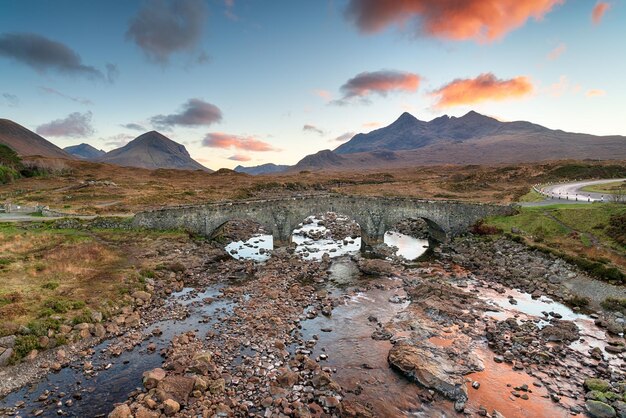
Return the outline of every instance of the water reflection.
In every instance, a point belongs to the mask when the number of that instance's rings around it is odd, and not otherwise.
[[[387,231],[384,236],[384,243],[391,247],[394,246],[398,248],[395,254],[404,258],[407,260],[414,260],[418,258],[426,252],[429,246],[429,243],[427,239],[419,239],[393,231]]]
[[[260,262],[267,261],[270,257],[271,251],[273,248],[273,235],[256,235],[246,241],[240,241],[232,242],[225,247],[225,249],[233,258],[237,259],[252,260]]]

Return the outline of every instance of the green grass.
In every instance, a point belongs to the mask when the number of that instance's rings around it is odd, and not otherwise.
[[[609,226],[616,223],[615,219],[626,216],[626,206],[615,204],[606,203],[602,204],[582,205],[561,204],[539,207],[522,207],[517,214],[512,216],[500,216],[487,219],[486,225],[501,229],[503,233],[540,251],[553,254],[564,259],[591,274],[604,280],[618,283],[626,281],[626,247],[621,241],[621,230],[615,233],[616,226]],[[591,235],[597,239],[597,246]],[[520,231],[513,235],[513,230]]]
[[[618,191],[626,191],[626,181],[618,181],[615,182],[600,184],[586,186],[581,189],[583,191],[601,193],[609,194],[614,193]]]
[[[532,188],[529,192],[519,198],[519,202],[539,202],[545,200],[545,196],[544,196],[537,192],[533,189]]]

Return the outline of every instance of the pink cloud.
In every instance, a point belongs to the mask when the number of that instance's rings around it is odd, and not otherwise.
[[[340,89],[344,96],[339,100],[334,100],[335,104],[345,104],[352,99],[357,98],[362,98],[364,99],[373,94],[384,96],[391,92],[414,92],[418,89],[421,79],[419,75],[413,73],[390,70],[383,70],[374,72],[363,72],[348,80]]]
[[[547,56],[549,60],[555,60],[559,58],[566,50],[567,48],[565,43],[561,43],[554,48],[554,49],[549,52]]]
[[[609,10],[611,6],[610,3],[606,2],[597,2],[592,11],[592,20],[594,24],[599,24],[601,21],[605,13]]]
[[[350,0],[347,14],[362,32],[371,33],[380,31],[391,25],[406,27],[408,23],[417,26],[420,33],[434,37],[455,40],[475,40],[481,42],[490,42],[501,38],[509,32],[522,26],[531,18],[539,20],[559,4],[563,4],[565,0],[400,0]]]
[[[439,98],[435,106],[439,108],[450,107],[460,105],[474,104],[486,101],[500,101],[510,99],[523,97],[529,94],[533,91],[533,85],[527,77],[521,76],[506,80],[498,79],[491,73],[486,73],[472,79],[457,79],[445,85],[432,93]]]
[[[277,151],[271,145],[251,136],[241,136],[217,132],[207,134],[201,144],[206,147],[227,149],[232,148],[248,151],[264,152],[267,151]]]

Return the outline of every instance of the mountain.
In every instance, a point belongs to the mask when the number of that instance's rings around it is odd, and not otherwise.
[[[252,175],[270,174],[275,173],[283,172],[290,167],[287,165],[277,165],[272,163],[262,164],[262,165],[247,167],[240,165],[234,168],[234,172],[244,173]]]
[[[64,150],[70,154],[78,158],[87,160],[91,160],[95,161],[106,153],[105,151],[96,149],[97,148],[85,143],[80,144],[72,146],[65,147]]]
[[[424,165],[459,164],[489,164],[533,162],[570,159],[596,159],[605,160],[626,159],[626,136],[598,136],[554,130],[525,121],[505,122],[472,111],[461,117],[450,117],[445,115],[426,122],[418,119],[408,113],[404,113],[390,125],[365,134],[359,134],[333,151],[325,150],[306,157],[288,171],[305,170],[353,170],[394,168]]]
[[[290,169],[292,171],[329,169],[331,170],[342,166],[349,160],[330,150],[323,150],[313,154],[306,156]]]
[[[156,131],[151,131],[141,135],[122,147],[109,152],[97,159],[97,161],[119,165],[123,166],[153,169],[162,168],[171,169],[198,170],[211,171],[191,158],[188,152],[184,146],[170,139]]]
[[[424,122],[405,112],[397,120],[387,127],[381,128],[366,134],[355,135],[352,139],[336,148],[335,152],[339,154],[345,154],[383,150],[393,151],[418,149],[432,144],[453,143],[461,143],[473,139],[511,134],[541,135],[551,131],[547,128],[527,122],[501,122],[493,118],[471,111],[460,118],[445,115],[434,119],[429,122]]]
[[[21,156],[30,156],[37,155],[47,157],[74,159],[74,157],[60,148],[45,139],[39,135],[16,123],[10,120],[4,119],[0,119],[0,143],[10,147]]]

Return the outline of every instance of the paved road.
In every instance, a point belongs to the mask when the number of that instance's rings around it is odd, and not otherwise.
[[[620,181],[626,181],[626,179],[607,179],[603,180],[596,180],[572,182],[545,186],[536,188],[536,190],[546,196],[546,200],[539,202],[532,202],[523,206],[538,206],[557,203],[589,203],[606,201],[610,201],[610,195],[583,191],[581,189],[587,186],[610,183]]]

